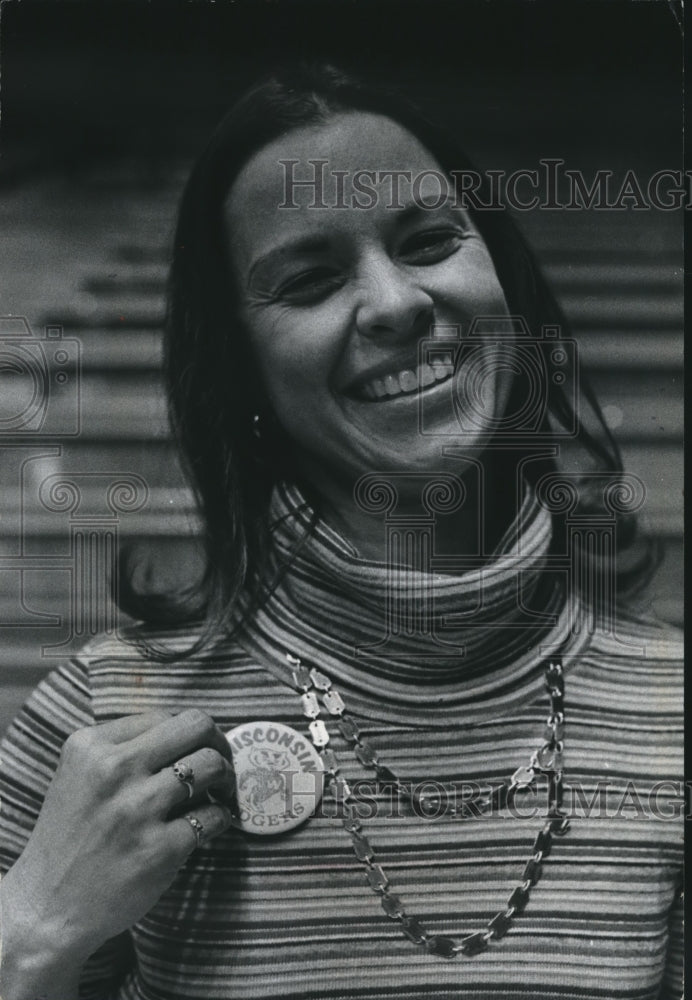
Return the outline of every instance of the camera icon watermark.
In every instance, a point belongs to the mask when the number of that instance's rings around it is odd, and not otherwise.
[[[80,429],[81,344],[77,339],[64,337],[62,327],[58,325],[47,325],[41,338],[34,334],[24,317],[0,317],[0,436],[61,438],[78,436]]]
[[[533,336],[524,316],[482,316],[474,318],[465,337],[458,326],[435,326],[419,346],[419,370],[431,371],[436,380],[435,392],[422,392],[419,397],[419,430],[422,435],[447,436],[471,435],[500,442],[529,438],[535,443],[573,437],[578,433],[579,378],[576,341],[562,336],[559,325],[543,325],[539,336]],[[561,408],[567,423],[558,427],[547,425],[549,397],[557,388],[567,403]],[[501,400],[503,384],[509,386],[505,399]]]

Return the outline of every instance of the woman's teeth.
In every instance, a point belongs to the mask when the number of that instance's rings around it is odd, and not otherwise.
[[[419,365],[414,369],[405,369],[396,374],[390,374],[380,378],[376,378],[362,386],[361,392],[367,399],[372,401],[392,398],[399,395],[414,393],[433,384],[447,379],[455,372],[451,353],[448,358],[442,360],[436,359],[429,363],[425,362]]]

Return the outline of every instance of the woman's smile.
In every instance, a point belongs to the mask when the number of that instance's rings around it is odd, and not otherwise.
[[[439,383],[448,381],[454,373],[454,364],[451,351],[447,362],[436,359],[431,363],[424,361],[418,363],[414,361],[411,365],[399,369],[395,367],[367,375],[356,381],[350,390],[355,397],[374,402],[386,402],[402,395],[418,395],[422,392]]]
[[[301,128],[264,147],[244,167],[232,187],[227,203],[232,265],[241,300],[241,316],[272,410],[294,445],[304,471],[318,468],[322,486],[329,475],[353,481],[366,472],[409,469],[436,471],[440,466],[441,445],[450,443],[450,394],[460,385],[449,335],[461,342],[475,316],[507,315],[507,306],[490,254],[467,214],[447,198],[439,198],[439,163],[415,137],[385,116],[350,111],[335,115],[319,126]],[[348,178],[385,165],[384,173],[403,172],[413,180],[399,184],[399,200],[392,206],[390,185],[374,186],[369,205],[354,209]],[[492,375],[484,389],[492,418],[501,414],[509,389],[502,365],[492,366],[496,347],[489,342],[486,359]],[[287,200],[285,163],[293,164],[292,179],[307,176],[315,160],[326,161],[320,207],[316,207],[313,187],[294,185]],[[478,434],[458,433],[470,448],[479,445],[485,428],[479,426]],[[424,348],[442,331],[446,339],[428,357]],[[421,433],[419,408],[426,402],[426,434]]]

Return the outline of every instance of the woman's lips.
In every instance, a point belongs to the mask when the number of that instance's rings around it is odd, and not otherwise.
[[[415,394],[431,386],[448,380],[454,373],[454,363],[451,352],[448,357],[418,364],[415,368],[408,368],[372,379],[358,386],[353,393],[360,399],[380,403],[388,401],[399,396]]]

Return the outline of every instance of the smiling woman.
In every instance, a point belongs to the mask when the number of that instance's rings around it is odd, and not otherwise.
[[[453,362],[431,365],[419,358],[419,344],[436,330],[467,332],[473,316],[508,316],[508,307],[487,246],[465,213],[451,204],[425,210],[406,181],[399,186],[399,207],[392,207],[386,178],[373,187],[370,207],[343,211],[338,203],[355,198],[351,182],[363,165],[389,164],[392,170],[428,177],[440,167],[413,135],[387,117],[356,112],[336,114],[321,126],[297,130],[263,148],[245,164],[230,192],[227,215],[232,274],[239,292],[240,315],[273,415],[291,441],[295,474],[306,480],[331,507],[331,517],[353,538],[348,526],[354,516],[353,486],[366,472],[435,472],[440,470],[439,434],[448,433],[448,401]],[[315,155],[329,167],[322,195],[330,207],[313,208],[314,193],[308,188],[292,194],[297,210],[280,208],[287,201],[283,165],[287,159],[306,166]],[[484,360],[493,376],[484,384],[484,403],[489,417],[501,417],[509,388],[508,373],[498,362],[499,342],[487,341]],[[382,527],[371,518],[360,519],[359,552],[384,560]],[[489,432],[482,423],[459,438],[472,451]],[[419,434],[420,395],[425,393],[429,435]]]
[[[165,367],[173,422],[205,522],[207,562],[204,578],[180,593],[147,599],[125,585],[122,600],[141,620],[123,640],[99,640],[41,685],[7,736],[4,758],[3,998],[57,998],[307,1000],[459,996],[465,987],[478,998],[680,997],[677,900],[680,877],[679,644],[669,628],[638,619],[626,599],[646,578],[652,559],[633,518],[643,499],[638,479],[626,475],[593,395],[580,375],[563,318],[519,234],[505,214],[463,208],[453,178],[471,167],[454,140],[397,98],[327,66],[297,66],[262,82],[232,107],[194,169],[182,200],[170,286]]]

